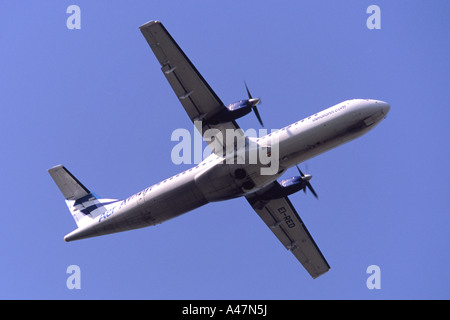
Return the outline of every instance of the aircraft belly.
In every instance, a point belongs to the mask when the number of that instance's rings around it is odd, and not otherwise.
[[[198,188],[193,179],[189,183],[183,184],[165,191],[158,195],[151,197],[145,199],[145,204],[143,207],[143,215],[151,225],[157,224],[173,218],[192,210],[204,205],[208,202]]]
[[[240,177],[238,172],[246,172],[239,170],[244,170],[244,165],[236,164],[217,164],[196,175],[195,179],[196,185],[208,202],[212,202],[225,200],[235,198],[244,194],[245,186],[252,186],[254,185],[250,178],[244,173]]]
[[[95,226],[95,235],[100,235],[130,230],[155,225],[176,217],[182,214],[197,208],[207,203],[201,192],[200,192],[192,179],[179,183],[172,183],[168,182],[145,193],[145,196],[140,197],[141,192],[135,198],[116,210],[111,216],[106,218]]]

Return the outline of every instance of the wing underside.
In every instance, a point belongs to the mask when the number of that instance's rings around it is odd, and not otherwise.
[[[327,262],[304,224],[290,201],[288,197],[267,201],[263,201],[254,194],[246,197],[253,208],[265,223],[285,247],[286,249],[290,250],[313,278],[315,278],[327,272],[330,268]]]
[[[160,64],[162,71],[192,122],[198,121],[202,121],[202,134],[209,129],[216,129],[220,131],[222,135],[215,135],[214,138],[207,142],[210,146],[213,139],[220,143],[223,149],[226,143],[225,134],[227,129],[237,130],[239,127],[235,121],[215,124],[208,124],[205,119],[211,118],[221,112],[225,107],[220,99],[205,80],[168,32],[160,21],[151,21],[139,27],[141,31]]]

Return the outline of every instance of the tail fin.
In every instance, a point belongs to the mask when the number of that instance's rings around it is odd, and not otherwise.
[[[62,165],[58,165],[48,170],[49,173],[65,198],[68,207],[78,227],[89,224],[94,219],[104,213],[108,209],[104,206],[114,203],[119,200],[111,199],[99,199],[95,194],[90,191]]]

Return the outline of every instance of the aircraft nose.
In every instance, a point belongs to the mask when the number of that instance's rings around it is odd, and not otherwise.
[[[382,101],[377,100],[376,103],[380,108],[381,106],[381,110],[385,117],[389,112],[390,110],[390,106],[389,103]]]
[[[385,116],[389,113],[390,109],[390,105],[388,103],[384,102],[383,103],[382,108],[382,112]]]
[[[388,104],[387,103],[385,107],[383,107],[383,111],[381,112],[383,112],[385,116],[389,113],[390,109],[390,105]]]

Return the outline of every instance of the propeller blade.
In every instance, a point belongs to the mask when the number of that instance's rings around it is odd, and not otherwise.
[[[317,200],[318,198],[318,196],[314,189],[309,181],[312,177],[311,175],[307,174],[305,175],[300,169],[298,165],[296,165],[297,168],[302,178],[306,178],[305,177],[309,178],[307,184],[305,188],[303,190],[306,194],[306,187],[307,187],[316,198]]]
[[[304,178],[304,175],[302,171],[300,169],[298,165],[296,165],[297,168],[302,178],[303,176]]]
[[[246,89],[249,99],[252,99],[252,97],[247,85],[245,81],[244,82]]]
[[[264,127],[264,125],[256,105],[260,103],[262,101],[258,98],[256,98],[254,99],[251,94],[245,81],[244,80],[245,87],[248,95],[249,101],[252,105],[252,109],[256,116],[261,126]]]
[[[313,194],[316,198],[317,199],[318,199],[318,195],[317,194],[310,183],[308,182],[307,186],[308,188]]]
[[[264,127],[264,125],[259,113],[258,110],[256,106],[252,107],[252,109],[254,112],[261,126]]]

